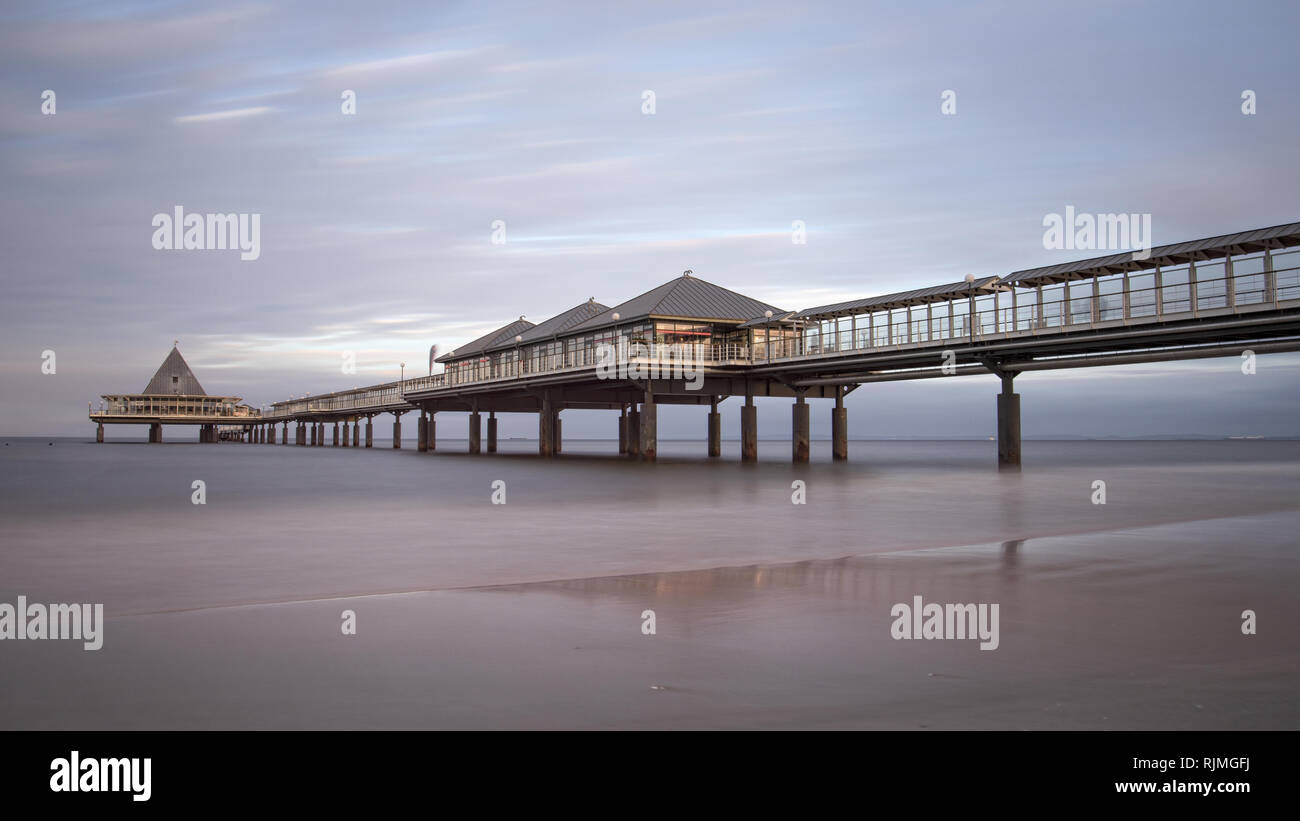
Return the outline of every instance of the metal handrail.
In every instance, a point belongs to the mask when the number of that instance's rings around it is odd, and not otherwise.
[[[516,350],[510,362],[488,358],[453,364],[446,372],[314,399],[306,399],[273,404],[275,416],[354,410],[375,410],[403,404],[405,394],[432,389],[515,380],[528,377],[636,363],[711,365],[741,365],[947,341],[986,339],[1011,334],[1051,334],[1121,322],[1149,322],[1196,316],[1202,312],[1228,310],[1234,313],[1300,299],[1300,266],[1173,283],[1161,283],[1148,288],[1125,287],[1122,292],[1100,293],[1100,280],[1085,280],[1010,291],[1012,304],[968,311],[965,298],[946,303],[943,316],[931,312],[897,322],[899,309],[857,315],[867,326],[826,332],[817,326],[804,329],[799,336],[745,344],[737,343],[700,344],[628,343],[625,337],[611,360],[605,354],[608,340],[550,354]],[[1055,288],[1062,288],[1060,299],[1047,298]],[[1092,290],[1082,296],[1073,292],[1082,286]]]

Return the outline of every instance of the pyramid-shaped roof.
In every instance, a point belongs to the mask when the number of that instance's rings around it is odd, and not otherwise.
[[[177,348],[173,347],[142,393],[146,395],[180,395],[207,396],[205,392]]]
[[[492,331],[436,359],[435,362],[445,362],[480,353],[496,345],[508,340],[512,343],[514,336],[519,335],[524,331],[534,327],[534,323],[528,321],[522,318]]]
[[[613,324],[613,313],[619,313],[619,323],[647,317],[678,317],[690,319],[705,319],[741,322],[762,315],[768,310],[781,314],[781,309],[700,279],[688,272],[676,278],[599,314],[576,326],[571,330],[587,330]]]

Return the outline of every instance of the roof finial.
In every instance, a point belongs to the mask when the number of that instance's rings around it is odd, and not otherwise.
[[[178,347],[178,340],[174,340],[173,342],[174,348],[177,347]]]
[[[682,277],[688,278],[693,276],[693,270],[689,269],[683,271]]]

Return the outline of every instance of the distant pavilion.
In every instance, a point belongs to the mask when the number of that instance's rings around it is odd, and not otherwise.
[[[98,423],[95,441],[104,442],[104,424],[149,424],[149,443],[162,442],[162,424],[199,425],[199,442],[218,442],[217,425],[247,420],[260,414],[241,402],[242,396],[208,396],[175,344],[141,394],[101,395],[102,403],[99,411],[91,410],[90,419]]]

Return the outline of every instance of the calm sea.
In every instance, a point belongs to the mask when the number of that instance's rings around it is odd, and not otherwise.
[[[708,460],[702,442],[661,442],[657,465],[620,459],[612,442],[566,441],[561,458],[540,461],[532,441],[503,441],[501,454],[469,456],[462,441],[440,440],[437,452],[278,445],[108,442],[28,438],[0,440],[0,601],[100,602],[108,615],[104,649],[86,653],[74,642],[0,642],[0,727],[795,727],[1297,727],[1297,585],[1300,581],[1300,442],[1025,442],[1023,471],[998,472],[993,442],[852,442],[849,463],[831,463],[828,442],[814,442],[812,464],[791,465],[788,442],[761,442],[759,464],[741,464],[736,442],[724,442],[724,459]],[[893,641],[889,607],[919,594],[940,602],[1000,602],[1000,649],[983,653],[970,642]],[[357,636],[339,634],[343,609],[357,614]],[[1242,635],[1241,611],[1258,613],[1258,634]],[[646,609],[656,611],[657,634],[642,631]],[[192,504],[199,481],[207,503]]]

